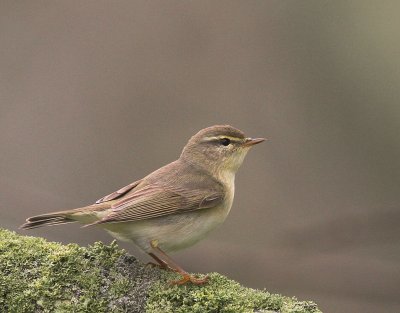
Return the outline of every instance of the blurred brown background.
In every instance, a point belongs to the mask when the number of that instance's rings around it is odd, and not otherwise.
[[[218,271],[249,286],[317,301],[324,312],[400,312],[400,191],[400,34],[399,1],[40,1],[3,1],[0,5],[0,226],[14,230],[30,215],[85,205],[177,158],[188,138],[201,128],[215,124],[228,123],[243,130],[250,136],[264,136],[271,139],[250,152],[237,176],[235,202],[227,222],[201,243],[175,256],[180,263],[190,271],[203,272]],[[94,228],[80,229],[76,224],[21,233],[59,241],[86,244],[99,240],[110,242],[112,237]],[[131,245],[121,245],[145,260]]]

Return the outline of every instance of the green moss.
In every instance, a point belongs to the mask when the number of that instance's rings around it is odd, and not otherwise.
[[[29,312],[141,312],[156,313],[199,313],[216,312],[227,313],[256,312],[309,313],[320,312],[313,302],[302,302],[295,299],[247,288],[216,273],[211,274],[208,284],[201,286],[188,285],[180,286],[170,286],[167,282],[177,278],[176,274],[147,267],[119,248],[115,242],[108,246],[98,242],[86,248],[74,244],[64,245],[47,241],[40,238],[22,236],[0,229],[0,312],[24,313]]]
[[[156,271],[145,268],[132,257],[128,255],[113,242],[109,247],[99,242],[86,248],[74,244],[64,245],[48,242],[40,238],[20,236],[14,233],[0,229],[0,306],[2,312],[138,312],[142,311],[145,302],[148,286],[160,276]]]
[[[197,286],[190,284],[182,286],[169,286],[167,282],[177,278],[172,274],[165,273],[162,278],[153,288],[150,293],[146,309],[146,313],[216,313],[214,312],[224,313],[271,312],[294,313],[315,313],[320,312],[315,303],[312,302],[298,301],[294,298],[290,298],[275,294],[271,294],[265,291],[256,290],[244,287],[238,283],[227,278],[217,273],[210,274],[209,282],[205,285],[201,286]]]

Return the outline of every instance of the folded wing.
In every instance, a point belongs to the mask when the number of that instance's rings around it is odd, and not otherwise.
[[[123,187],[116,191],[112,193],[97,200],[95,203],[98,204],[105,202],[106,202],[120,198],[125,195],[130,191],[140,184],[142,181],[143,180],[138,180],[128,185]]]
[[[172,214],[176,214],[215,207],[222,203],[224,197],[223,193],[214,191],[197,189],[191,190],[180,189],[174,188],[174,189],[156,185],[148,185],[128,196],[113,204],[110,213],[102,219],[92,224],[99,224],[121,222],[130,222],[164,216]]]

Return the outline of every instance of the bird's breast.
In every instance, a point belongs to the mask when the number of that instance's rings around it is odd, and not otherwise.
[[[118,235],[125,239],[134,241],[137,245],[147,252],[151,251],[150,242],[157,239],[160,248],[167,252],[176,251],[190,246],[202,239],[211,231],[224,222],[229,213],[232,206],[234,195],[234,175],[223,181],[225,194],[224,199],[218,206],[206,209],[201,209],[180,214],[175,214],[129,223],[118,223],[117,228]],[[115,226],[111,224],[106,229],[115,236],[113,227]]]

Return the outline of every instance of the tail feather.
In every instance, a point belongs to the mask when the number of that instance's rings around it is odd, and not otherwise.
[[[91,223],[96,220],[96,216],[94,213],[108,209],[111,207],[111,203],[103,203],[101,204],[97,204],[71,210],[68,210],[45,214],[29,217],[24,224],[20,226],[20,229],[31,229],[40,227],[45,226],[50,226],[71,223],[78,221],[82,223]]]
[[[35,216],[28,218],[24,224],[19,227],[22,229],[31,229],[40,227],[45,226],[51,226],[55,225],[71,223],[76,222],[76,220],[74,220],[68,217],[66,213],[60,212],[55,212],[57,213],[46,214]]]

